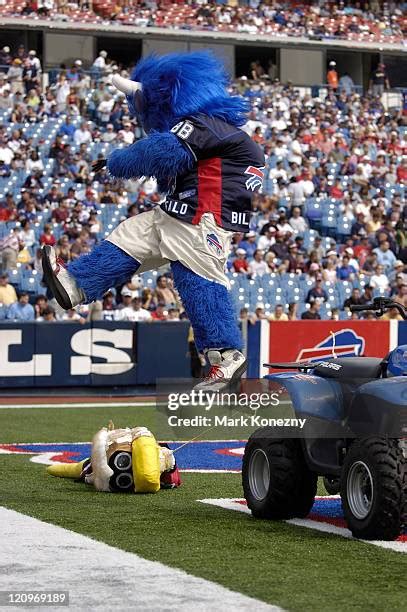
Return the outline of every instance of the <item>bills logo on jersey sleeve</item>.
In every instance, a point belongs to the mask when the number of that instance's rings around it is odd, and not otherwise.
[[[244,173],[249,175],[249,177],[245,182],[247,190],[255,191],[257,189],[261,190],[263,182],[264,177],[264,173],[263,171],[265,167],[257,168],[253,166],[248,166]]]

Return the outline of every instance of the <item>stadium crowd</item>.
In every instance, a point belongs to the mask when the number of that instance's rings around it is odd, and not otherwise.
[[[316,2],[282,1],[238,0],[220,1],[190,0],[186,2],[163,0],[134,1],[130,0],[38,0],[14,0],[0,6],[0,13],[4,15],[39,16],[44,19],[56,20],[60,19],[91,23],[107,23],[111,22],[144,27],[162,27],[175,29],[202,30],[256,34],[261,33],[276,36],[291,36],[318,39],[340,39],[398,43],[402,42],[406,27],[406,21],[403,15],[403,2],[385,2],[377,0],[336,2],[323,0]]]
[[[375,82],[367,93],[357,94],[348,75],[338,75],[338,83],[313,98],[310,91],[274,80],[254,80],[243,76],[231,85],[231,90],[246,97],[252,107],[245,130],[265,150],[266,162],[263,192],[254,196],[254,213],[248,234],[235,234],[227,269],[238,316],[253,322],[264,317],[273,320],[358,317],[349,313],[349,305],[365,303],[376,295],[390,295],[407,306],[407,209],[404,198],[407,176],[405,121],[401,104],[394,108],[385,108]],[[0,319],[84,321],[88,319],[143,320],[178,320],[185,317],[169,271],[134,276],[124,287],[112,288],[102,301],[64,314],[42,285],[40,246],[47,244],[55,246],[64,263],[86,253],[122,219],[156,206],[160,199],[154,179],[113,183],[104,171],[95,175],[91,164],[116,147],[129,145],[144,135],[136,120],[129,116],[126,99],[110,86],[112,73],[120,70],[102,51],[95,62],[93,75],[83,72],[80,59],[59,73],[51,84],[41,89],[41,66],[36,53],[20,47],[10,53],[10,68],[0,74],[0,247],[2,274],[0,281]],[[397,310],[386,316],[398,319]]]

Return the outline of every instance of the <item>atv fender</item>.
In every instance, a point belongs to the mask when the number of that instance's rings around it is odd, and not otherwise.
[[[266,375],[267,379],[277,383],[285,388],[292,402],[295,413],[299,416],[306,415],[331,421],[341,421],[343,417],[343,396],[340,384],[335,379],[327,379],[310,374],[287,372]]]
[[[348,425],[357,437],[386,436],[393,438],[401,438],[405,436],[405,428],[407,424],[407,376],[388,378],[371,381],[359,387],[355,392],[346,419]]]

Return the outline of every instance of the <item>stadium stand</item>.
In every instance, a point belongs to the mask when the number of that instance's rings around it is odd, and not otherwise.
[[[254,197],[254,211],[249,234],[235,235],[228,270],[237,315],[242,319],[349,318],[348,304],[366,302],[374,295],[390,295],[407,304],[407,247],[405,191],[407,176],[405,121],[400,95],[391,106],[372,83],[370,90],[360,93],[351,83],[339,80],[339,88],[320,88],[318,92],[254,75],[252,79],[242,77],[231,84],[232,90],[246,97],[252,107],[245,130],[266,152],[264,192]],[[176,320],[184,315],[168,271],[145,273],[122,288],[113,288],[101,303],[66,314],[59,312],[45,296],[39,252],[41,244],[54,244],[65,263],[87,252],[125,217],[156,206],[160,199],[154,179],[113,183],[105,173],[93,175],[91,163],[100,157],[106,157],[113,148],[128,145],[142,137],[142,129],[129,117],[125,99],[110,87],[111,73],[120,67],[101,61],[97,74],[83,72],[80,59],[70,68],[50,75],[50,84],[42,88],[41,66],[35,53],[20,48],[3,50],[0,84],[0,241],[2,273],[0,284],[0,319],[26,317],[49,321],[59,318],[81,321],[90,318],[145,320]],[[20,307],[13,287],[23,294]],[[26,293],[34,308],[26,308]],[[188,5],[175,5],[181,10],[191,9]]]
[[[327,2],[309,3],[294,1],[263,3],[257,1],[236,3],[232,6],[225,3],[207,2],[176,2],[151,0],[147,3],[129,0],[118,2],[112,0],[74,1],[68,3],[63,0],[15,0],[0,6],[0,16],[39,17],[50,20],[64,19],[91,24],[117,23],[129,26],[156,27],[169,29],[200,30],[257,34],[261,33],[282,36],[316,38],[320,40],[339,39],[351,41],[402,43],[406,25],[401,5],[393,2]]]

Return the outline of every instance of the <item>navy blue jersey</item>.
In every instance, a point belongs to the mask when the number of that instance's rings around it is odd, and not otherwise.
[[[176,177],[173,190],[161,206],[169,215],[191,224],[198,224],[204,213],[212,213],[217,224],[227,230],[246,233],[249,229],[251,202],[254,192],[262,187],[265,160],[261,149],[244,131],[221,120],[203,115],[198,115],[187,119],[174,126],[171,130],[189,151],[195,162],[191,170]]]

